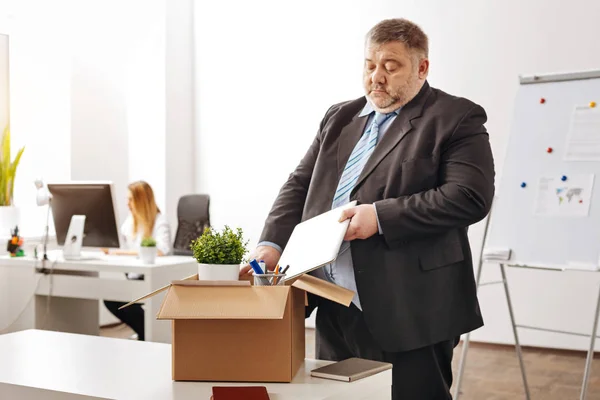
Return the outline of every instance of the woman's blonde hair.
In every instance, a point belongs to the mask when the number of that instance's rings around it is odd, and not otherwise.
[[[143,238],[151,237],[153,230],[156,217],[160,211],[155,201],[153,190],[147,182],[143,181],[137,181],[130,184],[128,188],[131,194],[133,205],[132,209],[133,221],[133,235],[135,236],[141,227],[142,237]]]

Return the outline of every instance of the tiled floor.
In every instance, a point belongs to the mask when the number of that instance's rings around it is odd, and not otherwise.
[[[519,365],[513,349],[507,346],[488,345],[473,343],[470,349],[463,382],[460,400],[508,400],[525,398]],[[579,399],[580,389],[585,362],[585,354],[581,353],[535,349],[524,349],[524,356],[531,397],[532,400],[562,400]],[[589,384],[587,400],[600,400],[600,360],[595,360]],[[133,333],[125,324],[102,329],[100,335],[121,338],[129,338]],[[314,358],[314,330],[307,328],[306,341],[306,358]],[[453,368],[456,375],[461,348],[460,344],[455,350]]]

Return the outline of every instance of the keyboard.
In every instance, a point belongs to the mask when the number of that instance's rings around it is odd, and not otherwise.
[[[106,256],[103,252],[99,251],[81,251],[78,257],[67,257],[69,258],[64,257],[62,249],[58,250],[54,250],[48,251],[48,258],[51,260],[62,260],[75,261],[98,260],[105,260]]]
[[[79,255],[80,256],[66,258],[63,256],[64,260],[75,261],[96,260],[104,260],[106,255],[105,254],[101,252],[97,252],[81,251]]]

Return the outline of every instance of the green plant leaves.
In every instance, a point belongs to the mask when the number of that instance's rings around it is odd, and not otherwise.
[[[10,132],[9,126],[7,125],[4,130],[0,144],[0,206],[8,206],[12,205],[14,186],[16,171],[25,148],[23,147],[18,151],[15,158],[11,163]]]
[[[215,231],[212,227],[208,227],[204,230],[203,234],[191,243],[190,247],[197,262],[204,264],[240,264],[243,260],[244,256],[247,252],[247,247],[248,241],[243,242],[243,232],[240,227],[234,232],[229,226],[225,226],[222,232]]]

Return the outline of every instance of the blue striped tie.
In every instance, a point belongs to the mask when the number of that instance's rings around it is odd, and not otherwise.
[[[350,192],[354,187],[366,163],[373,152],[377,143],[380,126],[390,117],[395,113],[383,114],[376,112],[375,117],[369,128],[362,136],[353,150],[349,158],[339,182],[333,199],[332,208],[336,208],[349,202],[350,198]]]

